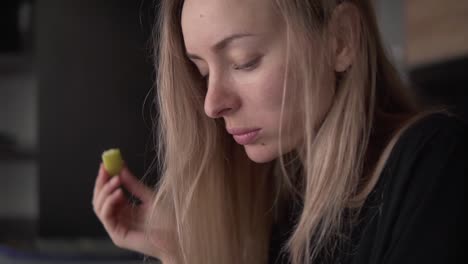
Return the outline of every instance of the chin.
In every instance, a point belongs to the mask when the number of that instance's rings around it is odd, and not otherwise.
[[[267,163],[279,158],[278,144],[266,142],[264,144],[256,143],[258,144],[246,145],[244,147],[245,151],[250,160],[256,163]],[[286,144],[286,146],[283,146],[283,153],[289,153],[295,149],[293,144]]]
[[[246,153],[250,160],[251,160],[256,163],[265,163],[270,162],[278,158],[278,152],[276,148],[266,146],[250,145],[246,145],[248,146],[244,146]]]

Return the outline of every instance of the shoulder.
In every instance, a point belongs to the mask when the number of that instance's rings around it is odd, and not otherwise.
[[[465,138],[468,126],[465,120],[455,115],[453,115],[443,112],[439,112],[435,113],[429,114],[421,118],[408,127],[401,137],[400,141],[407,143],[413,142],[417,144],[429,143],[427,141],[434,138],[444,137],[445,139],[450,140],[450,138],[458,140]],[[401,149],[404,144],[399,144]]]
[[[381,175],[381,182],[386,198],[400,196],[404,198],[410,198],[417,199],[437,189],[440,191],[447,192],[462,188],[464,177],[467,172],[468,140],[468,124],[459,117],[445,113],[438,113],[428,114],[409,125],[399,138],[396,143]]]
[[[373,198],[369,204],[371,221],[366,234],[375,246],[371,254],[374,259],[373,263],[442,263],[462,252],[458,238],[459,229],[466,219],[463,215],[465,209],[464,195],[465,189],[464,180],[467,175],[468,167],[467,157],[468,151],[468,126],[466,122],[457,117],[442,113],[428,115],[414,122],[406,128],[397,141],[380,176],[379,183],[372,194]]]
[[[460,168],[465,162],[468,151],[468,123],[462,119],[454,115],[444,112],[434,112],[427,114],[421,114],[408,122],[393,138],[382,155],[382,169],[375,185],[367,198],[367,203],[373,204],[378,203],[385,197],[389,197],[385,193],[394,193],[406,190],[407,185],[412,182],[422,181],[428,183],[427,179],[431,177],[441,177],[440,174],[448,174],[449,171],[458,170],[458,175],[466,168]]]
[[[438,158],[443,159],[448,157],[446,156],[458,151],[462,151],[463,147],[467,147],[468,123],[457,116],[442,112],[437,112],[425,116],[415,121],[407,127],[398,139],[387,162],[387,166],[394,167],[403,164],[411,164],[423,158],[430,159]]]

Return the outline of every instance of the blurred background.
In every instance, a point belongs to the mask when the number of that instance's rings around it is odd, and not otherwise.
[[[153,156],[151,134],[152,83],[154,79],[151,57],[150,32],[158,0],[1,0],[0,5],[0,263],[36,263],[44,260],[48,263],[122,263],[141,263],[143,256],[113,247],[92,211],[91,198],[102,151],[112,147],[120,147],[129,166],[138,175],[143,176]],[[446,104],[455,112],[467,117],[468,99],[466,90],[468,62],[468,0],[376,0],[375,5],[380,25],[388,50],[403,77],[427,104]]]
[[[151,156],[151,121],[150,112],[153,75],[150,41],[150,32],[154,17],[155,3],[151,0],[1,0],[0,5],[0,263],[35,263],[40,260],[49,263],[103,263],[142,263],[143,256],[117,249],[110,242],[93,212],[91,202],[94,183],[101,159],[101,153],[108,148],[119,147],[128,165],[135,174],[141,177],[148,167]]]

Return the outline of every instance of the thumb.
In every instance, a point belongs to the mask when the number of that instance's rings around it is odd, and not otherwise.
[[[142,182],[135,177],[129,170],[128,167],[125,166],[122,170],[120,174],[121,181],[123,186],[131,193],[137,197],[143,202],[147,202],[152,196],[152,190]]]

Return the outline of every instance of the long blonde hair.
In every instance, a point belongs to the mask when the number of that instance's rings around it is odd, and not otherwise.
[[[162,0],[160,7],[160,15],[154,31],[157,77],[156,88],[158,112],[157,125],[158,158],[161,177],[157,185],[152,213],[147,226],[165,222],[178,246],[173,253],[176,263],[204,264],[209,263],[268,263],[268,249],[272,226],[281,209],[281,202],[301,204],[302,210],[284,250],[289,252],[293,264],[310,263],[324,252],[332,256],[348,220],[342,216],[345,209],[358,210],[377,180],[391,149],[399,134],[422,114],[385,53],[370,0],[347,0],[358,8],[360,15],[360,39],[356,59],[351,67],[337,78],[333,102],[325,115],[319,117],[320,89],[330,61],[326,52],[327,25],[334,9],[341,1],[319,0],[279,0],[273,1],[286,26],[287,46],[287,62],[283,101],[283,108],[300,99],[303,107],[304,145],[292,154],[279,153],[278,161],[259,165],[249,160],[243,149],[228,136],[221,121],[208,118],[204,113],[205,84],[194,67],[186,57],[180,23],[183,0]],[[398,122],[389,119],[397,116]],[[287,134],[287,130],[279,133]]]

